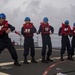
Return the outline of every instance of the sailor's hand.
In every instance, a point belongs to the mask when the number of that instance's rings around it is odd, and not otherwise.
[[[7,31],[6,29],[6,34],[8,34],[12,31],[11,30],[9,27]]]
[[[28,33],[30,33],[30,29],[28,29]]]
[[[23,32],[25,33],[29,33],[31,32],[25,31]]]
[[[26,30],[25,28],[24,33],[27,33],[27,29]]]
[[[26,33],[30,33],[30,29],[27,29],[23,32]]]
[[[24,31],[24,33],[27,33],[27,31]]]
[[[50,32],[50,36],[51,35],[54,33]]]

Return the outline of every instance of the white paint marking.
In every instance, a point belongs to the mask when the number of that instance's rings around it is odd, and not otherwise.
[[[0,75],[10,75],[5,73],[4,73],[0,72]]]
[[[0,66],[4,66],[13,64],[13,62],[8,62],[4,63],[0,63]]]
[[[15,62],[8,62],[4,63],[0,63],[0,67],[5,66],[11,65]],[[8,74],[0,72],[0,75],[11,75],[9,74]],[[60,59],[60,57],[53,57],[52,59],[56,60],[54,59]],[[67,58],[67,56],[64,56],[64,58]],[[36,60],[38,61],[42,60],[40,59]],[[28,62],[31,62],[31,60],[28,60]],[[45,74],[46,75],[47,74],[47,70]],[[19,61],[22,62],[24,61]],[[75,55],[74,56],[75,58]]]
[[[15,62],[6,62],[4,63],[0,63],[0,67],[2,66],[6,66],[11,65]],[[50,59],[56,60],[60,59],[60,57],[54,57]],[[64,58],[67,58],[67,56],[64,56]],[[41,59],[36,60],[39,61],[41,61]],[[31,60],[28,60],[28,62],[31,62]],[[75,56],[75,55],[73,56],[74,58]],[[22,62],[24,61],[19,61]]]
[[[35,48],[35,51],[40,51],[42,49],[40,48]],[[20,50],[22,50],[20,51],[24,50],[22,47],[21,49],[15,49],[19,51]],[[54,50],[53,48],[53,51],[59,52],[61,50]]]

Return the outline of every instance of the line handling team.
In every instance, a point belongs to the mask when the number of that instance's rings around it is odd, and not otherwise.
[[[43,18],[43,22],[40,23],[39,30],[37,31],[33,23],[32,23],[30,18],[29,17],[25,17],[24,22],[25,20],[25,22],[22,27],[21,30],[21,34],[23,35],[24,39],[24,54],[23,52],[24,58],[24,62],[25,64],[29,64],[28,60],[27,62],[27,57],[29,53],[29,49],[31,52],[30,51],[31,55],[31,62],[34,63],[38,63],[35,59],[35,53],[34,42],[34,38],[33,40],[34,33],[40,34],[41,32],[42,42],[42,49],[41,51],[42,61],[40,62],[44,63],[53,62],[53,61],[50,57],[52,53],[52,44],[50,35],[54,33],[54,28],[48,23],[49,19],[46,17]],[[11,32],[13,32],[19,35],[20,35],[20,33],[16,31],[15,27],[8,23],[8,21],[6,19],[6,15],[4,13],[0,13],[0,55],[2,51],[6,48],[7,48],[11,56],[14,61],[14,65],[18,66],[22,66],[21,65],[18,61],[18,58],[16,50],[13,45],[10,38],[9,38],[8,34]],[[65,52],[66,48],[67,50],[67,52],[68,58],[66,59],[74,61],[73,54],[74,56],[75,41],[75,24],[74,22],[72,30],[69,24],[69,22],[70,21],[66,20],[65,21],[59,29],[58,35],[61,36],[61,45],[60,56],[61,54],[60,59],[60,61],[64,61],[63,56]],[[71,44],[70,46],[70,42],[69,37],[72,37]],[[47,45],[48,46],[47,55],[46,53]]]

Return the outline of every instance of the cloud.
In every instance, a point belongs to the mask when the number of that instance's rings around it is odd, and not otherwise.
[[[20,30],[22,26],[22,25],[24,22],[24,18],[27,16],[29,16],[37,29],[38,29],[39,25],[43,18],[43,17],[47,16],[49,19],[49,23],[54,27],[56,32],[58,31],[58,27],[60,27],[62,22],[63,22],[67,19],[69,20],[71,25],[73,24],[74,21],[75,23],[75,12],[74,8],[75,10],[75,4],[74,6],[75,0],[70,1],[72,0],[1,0],[0,5],[1,9],[0,7],[0,12],[4,12],[7,16],[7,18],[12,25],[16,25],[14,26],[18,29],[16,30]]]
[[[8,3],[8,0],[1,0],[0,5],[2,5]]]

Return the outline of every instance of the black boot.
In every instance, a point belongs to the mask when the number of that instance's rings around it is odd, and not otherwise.
[[[27,62],[27,57],[24,58],[24,63],[27,64],[29,64],[28,60]]]
[[[48,63],[47,59],[46,61],[44,56],[43,58],[42,56],[42,61],[40,62],[44,63]]]
[[[74,61],[73,55],[71,55],[71,60]]]
[[[16,60],[14,63],[14,65],[19,66],[21,66],[21,64]]]
[[[68,56],[67,60],[71,60],[71,55],[69,53]]]
[[[39,63],[34,59],[34,56],[32,56],[31,62],[35,63]]]
[[[48,57],[50,56],[47,56],[46,60],[52,62],[54,61]]]
[[[60,61],[64,61],[62,53],[61,56]]]
[[[34,63],[38,63],[36,60],[32,58],[31,61],[32,62]]]

